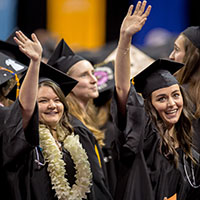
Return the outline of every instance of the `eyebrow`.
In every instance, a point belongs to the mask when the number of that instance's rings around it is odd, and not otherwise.
[[[160,94],[156,95],[156,98],[164,96],[166,96],[166,94]],[[181,91],[177,89],[173,91],[172,94],[177,93],[175,92],[179,92]]]
[[[178,48],[179,49],[181,48],[175,43],[174,42],[174,47]]]

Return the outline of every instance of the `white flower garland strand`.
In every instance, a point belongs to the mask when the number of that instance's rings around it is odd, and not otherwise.
[[[56,194],[59,200],[80,200],[84,198],[87,198],[86,193],[90,193],[90,188],[92,184],[92,175],[89,162],[88,157],[79,140],[79,136],[74,134],[67,136],[64,142],[64,148],[68,150],[75,165],[76,172],[75,176],[76,180],[72,187],[70,187],[68,181],[65,177],[66,172],[65,167],[66,163],[63,161],[61,152],[56,144],[54,139],[48,128],[44,125],[40,125],[40,145],[43,150],[43,154],[45,161],[49,164],[47,169],[51,178],[52,185],[56,192]]]

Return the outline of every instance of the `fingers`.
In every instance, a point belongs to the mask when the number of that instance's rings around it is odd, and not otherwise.
[[[148,16],[149,16],[151,9],[152,8],[151,5],[149,5],[146,10],[144,14],[146,18]]]
[[[127,16],[131,16],[133,9],[134,6],[132,5],[131,4],[128,10]]]
[[[134,14],[137,15],[140,9],[141,5],[141,1],[138,1],[138,2],[135,9]]]
[[[24,43],[20,41],[17,37],[14,37],[14,41],[16,42],[18,46],[22,48],[24,45]]]
[[[25,42],[29,39],[20,31],[16,31],[16,34],[17,38],[23,42]]]
[[[33,32],[31,35],[32,40],[37,43],[39,43],[39,41],[37,37]]]
[[[143,2],[139,1],[138,2],[136,6],[135,10],[133,14],[136,15],[140,15],[138,16],[144,15],[144,17],[146,17],[150,14],[151,8],[151,6],[149,5],[146,10],[144,14],[144,11],[147,4],[147,1],[144,0]]]
[[[147,2],[148,1],[143,1],[141,6],[138,12],[139,15],[142,15],[144,12]]]

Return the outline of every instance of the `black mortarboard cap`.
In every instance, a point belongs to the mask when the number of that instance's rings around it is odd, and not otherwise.
[[[27,56],[20,51],[18,46],[13,44],[8,41],[4,41],[0,40],[0,52],[1,52],[16,60],[21,63],[25,65],[29,65],[30,60],[29,59]]]
[[[47,80],[53,81],[55,83],[60,87],[63,92],[65,96],[71,91],[78,82],[72,78],[68,76],[64,73],[60,71],[49,65],[42,62],[41,62],[40,66],[39,79],[39,83],[43,82]],[[15,89],[12,89],[10,93],[9,93],[7,97],[12,100],[15,100],[15,92],[14,94]]]
[[[200,49],[200,26],[192,26],[187,28],[182,32],[192,43],[193,43],[193,45]]]
[[[168,87],[175,84],[178,84],[178,82],[174,76],[172,75],[182,67],[184,66],[184,64],[173,61],[166,59],[158,59],[150,65],[144,70],[136,76],[134,78],[134,83],[136,90],[138,93],[142,93],[143,97],[146,98],[154,91],[163,88]]]
[[[19,31],[19,28],[17,27],[15,27],[12,31],[11,33],[6,40],[6,42],[14,45],[17,46],[16,42],[15,42],[14,38],[16,35],[16,31]]]
[[[74,53],[62,38],[61,40],[57,46],[53,53],[49,59],[47,63],[52,66],[65,73],[76,63],[82,60],[86,60],[84,58]]]
[[[103,63],[99,65],[96,66],[94,70],[94,74],[96,77],[98,81],[97,83],[99,94],[99,96],[98,97],[94,99],[94,103],[96,106],[100,106],[105,104],[105,103],[111,99],[114,89],[115,82],[114,79],[114,65],[112,61],[111,61],[107,63]]]
[[[0,52],[0,81],[0,85],[4,84],[6,82],[12,78],[14,77],[15,79],[15,74],[17,74],[17,75],[26,71],[28,68],[27,66],[8,56]]]
[[[53,67],[49,65],[42,62],[41,61],[39,76],[39,83],[40,83],[46,80],[50,80],[54,82],[60,87],[63,92],[66,97],[75,86],[78,82],[61,71],[56,69]]]

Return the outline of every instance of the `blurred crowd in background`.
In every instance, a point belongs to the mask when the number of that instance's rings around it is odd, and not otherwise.
[[[95,64],[102,62],[116,47],[119,34],[119,29],[123,18],[126,14],[127,9],[130,4],[135,4],[136,0],[125,0],[121,1],[107,0],[41,0],[0,0],[0,9],[1,13],[0,24],[0,40],[6,40],[16,27],[28,35],[34,32],[37,34],[44,49],[44,57],[48,58],[59,40],[63,37],[72,48],[75,51]],[[199,25],[199,16],[195,0],[170,0],[166,1],[154,0],[147,1],[152,5],[153,12],[145,26],[133,39],[132,44],[154,59],[162,57],[168,57],[173,48],[173,43],[178,34],[188,26]]]

